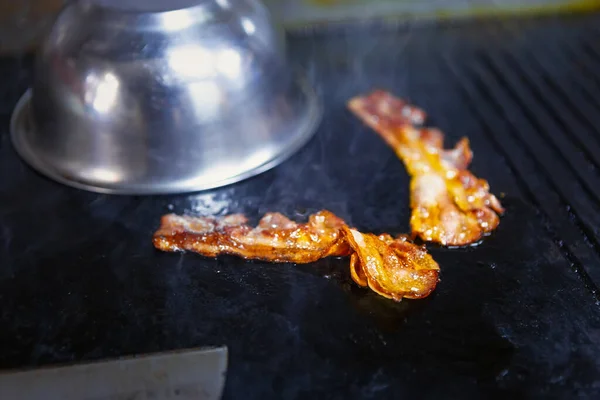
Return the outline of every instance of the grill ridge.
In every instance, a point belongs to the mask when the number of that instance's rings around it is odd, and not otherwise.
[[[592,94],[589,89],[590,80],[594,83],[597,89],[600,89],[597,78],[593,73],[588,75],[588,80],[584,82],[582,75],[572,71],[573,60],[580,57],[583,52],[573,51],[572,44],[573,40],[568,40],[563,36],[559,36],[554,43],[560,43],[560,46],[552,45],[545,45],[543,52],[531,51],[536,49],[527,49],[525,56],[532,60],[538,66],[533,75],[538,75],[545,85],[549,86],[557,92],[560,92],[560,97],[571,102],[571,111],[579,115],[581,122],[587,125],[596,141],[600,144],[600,136],[597,131],[600,120],[597,116],[600,106],[597,97]],[[565,89],[564,83],[559,79],[552,79],[552,74],[548,67],[550,63],[555,64],[559,62],[570,71],[569,80],[575,80],[580,90],[576,91]],[[515,35],[508,28],[504,27],[504,35]],[[572,55],[570,59],[564,58],[567,51]],[[581,99],[581,93],[585,96],[587,100]],[[545,57],[545,62],[541,61],[540,57]],[[542,74],[535,74],[540,72],[545,72]],[[544,40],[538,40],[544,42]]]
[[[469,87],[468,80],[462,79],[460,74],[447,58],[444,67],[450,70],[455,79],[456,87],[475,117],[484,128],[485,136],[492,144],[511,171],[521,191],[532,205],[537,209],[547,232],[587,289],[594,297],[597,303],[600,303],[600,296],[597,282],[600,282],[600,274],[593,278],[589,275],[583,264],[571,249],[567,242],[561,239],[553,226],[566,226],[569,232],[576,228],[578,232],[573,234],[585,234],[584,228],[580,223],[579,219],[568,210],[568,204],[554,186],[552,181],[542,173],[548,186],[552,188],[555,195],[557,195],[560,207],[570,215],[574,221],[567,220],[560,224],[553,224],[550,215],[559,218],[544,207],[550,199],[538,199],[530,183],[526,182],[521,170],[514,161],[523,162],[524,158],[518,156],[513,158],[510,150],[505,150],[503,142],[496,138],[495,129],[492,121],[500,119],[489,114],[490,107],[482,107],[482,102],[475,99],[473,89]],[[534,162],[534,169],[539,173],[544,170],[538,162]],[[596,251],[591,254],[596,262],[600,254],[597,248],[592,248]],[[513,133],[514,127],[511,123],[508,129],[513,137],[518,136]],[[487,92],[478,83],[479,88],[478,92],[483,93]],[[529,155],[531,155],[526,146],[522,146]],[[535,161],[531,156],[527,159]]]
[[[585,76],[573,74],[573,79],[575,79],[581,92],[591,104],[600,109],[600,102],[597,97],[593,95],[590,91],[589,85],[593,85],[596,90],[600,90],[600,79],[593,71],[590,66],[591,65],[597,63],[588,53],[581,38],[578,43],[562,42],[564,52],[572,59],[582,60],[584,62],[578,62],[577,65],[579,72],[583,72]],[[580,115],[585,118],[585,120],[594,131],[597,127],[589,119],[594,115],[590,115],[580,112]],[[559,57],[561,52],[557,52],[550,48],[548,52],[552,52],[553,57]],[[563,88],[563,93],[569,97],[577,94],[577,93],[566,91]],[[562,57],[564,63],[564,54]],[[585,77],[585,80],[581,79]]]
[[[535,161],[538,166],[538,171],[561,200],[562,207],[568,211],[573,220],[583,233],[596,252],[600,255],[600,245],[594,235],[583,222],[580,211],[575,211],[585,207],[578,202],[583,199],[578,198],[572,199],[575,201],[569,201],[566,194],[551,176],[549,172],[549,165],[553,160],[542,161],[538,155],[544,148],[543,142],[537,146],[531,144],[516,132],[519,130],[510,116],[510,112],[503,108],[503,104],[509,103],[500,101],[494,96],[489,95],[489,90],[484,89],[493,87],[488,82],[487,86],[480,75],[482,71],[478,69],[479,76],[473,80],[482,90],[495,105],[496,109],[501,110],[505,118],[510,121],[511,128],[510,131],[515,140],[520,143],[525,150],[529,158]],[[553,170],[553,174],[563,174],[557,180],[570,185],[574,183],[570,178],[561,168]],[[582,186],[578,184],[570,188],[572,193],[577,193]],[[598,216],[596,212],[588,213],[587,217],[591,219]],[[597,205],[593,203],[592,208],[597,210]],[[527,129],[531,132],[531,126]],[[536,147],[540,150],[536,152]]]
[[[523,79],[525,85],[530,86],[533,96],[548,112],[543,115],[551,115],[553,120],[560,125],[562,134],[568,139],[573,140],[580,151],[584,152],[587,162],[593,165],[594,170],[599,173],[600,162],[593,154],[600,154],[600,136],[594,134],[593,126],[586,116],[586,113],[581,113],[575,104],[589,104],[584,101],[577,101],[571,98],[562,87],[557,85],[545,75],[540,74],[538,79],[533,71],[526,69],[523,64],[518,62],[510,52],[505,52],[507,60],[514,68],[522,71],[523,75],[527,75],[527,79]],[[545,70],[543,65],[537,58],[530,58],[538,67],[538,71]],[[574,110],[579,111],[582,118],[579,119],[574,116]],[[582,126],[581,121],[587,122],[587,124],[591,129],[587,129]],[[592,133],[583,140],[581,134]],[[544,91],[544,85],[554,90],[551,91]],[[555,97],[555,93],[561,94]]]
[[[504,88],[520,106],[523,114],[529,123],[534,127],[533,131],[537,133],[569,168],[584,190],[595,202],[595,207],[600,201],[600,194],[594,190],[594,186],[590,183],[579,172],[587,167],[584,165],[576,166],[572,163],[580,161],[576,149],[569,148],[572,144],[563,137],[568,137],[565,130],[560,129],[561,135],[549,134],[547,132],[555,133],[559,130],[552,125],[548,123],[547,114],[557,114],[546,106],[547,112],[543,112],[538,103],[531,97],[525,99],[526,93],[522,90],[517,89],[530,85],[527,79],[522,79],[520,84],[511,79],[510,66],[504,65],[502,69],[498,64],[491,61],[487,55],[482,55],[482,58],[489,70],[497,79],[505,83]],[[513,63],[513,67],[518,68],[518,63]],[[571,153],[569,157],[565,154],[567,151]],[[556,143],[558,139],[561,143]]]
[[[582,41],[582,46],[585,51],[585,55],[586,53],[590,58],[591,59],[597,61],[595,62],[600,62],[600,54],[599,54],[597,49],[595,49],[593,43],[589,43],[591,39],[587,39]],[[600,39],[600,34],[599,37],[595,38],[596,41]]]

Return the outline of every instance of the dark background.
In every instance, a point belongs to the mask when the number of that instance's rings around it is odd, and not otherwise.
[[[299,32],[290,37],[290,56],[306,68],[325,101],[325,117],[314,139],[288,162],[255,178],[217,190],[184,196],[144,197],[99,195],[68,188],[41,177],[19,160],[10,143],[8,124],[12,109],[30,82],[30,57],[1,58],[0,131],[0,368],[19,368],[199,346],[227,344],[230,356],[225,398],[463,398],[492,396],[590,398],[600,395],[600,252],[598,228],[600,215],[600,16],[593,16],[444,23],[365,24]],[[474,152],[473,172],[487,179],[508,210],[497,231],[477,247],[452,250],[428,246],[443,270],[437,290],[425,300],[394,303],[354,284],[349,276],[347,259],[328,259],[302,266],[246,262],[230,257],[209,260],[193,254],[168,254],[155,251],[150,240],[162,214],[169,212],[218,213],[244,212],[255,218],[268,211],[279,211],[298,219],[325,207],[364,231],[399,233],[408,231],[408,176],[390,148],[345,109],[348,98],[376,87],[384,88],[426,109],[431,124],[446,131],[449,145],[465,134],[470,138]]]

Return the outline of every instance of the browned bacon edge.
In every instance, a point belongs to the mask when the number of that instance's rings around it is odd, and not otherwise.
[[[347,226],[342,219],[327,211],[322,211],[310,216],[307,223],[297,223],[278,213],[267,213],[255,228],[248,227],[245,215],[237,214],[220,217],[198,217],[169,214],[162,217],[160,226],[153,236],[154,247],[163,251],[191,251],[209,257],[215,257],[224,254],[234,255],[242,258],[275,262],[308,263],[330,256],[351,256],[350,265],[352,279],[360,286],[367,286],[380,295],[398,301],[404,298],[416,299],[428,296],[438,283],[439,267],[424,248],[409,242],[404,235],[395,239],[388,235],[363,234]]]

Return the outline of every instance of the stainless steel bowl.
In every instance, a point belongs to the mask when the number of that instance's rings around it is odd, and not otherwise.
[[[225,185],[257,174],[278,164],[305,144],[314,132],[321,116],[320,102],[306,80],[286,62],[283,34],[273,23],[263,5],[254,0],[87,0],[72,2],[63,9],[37,55],[33,86],[17,104],[11,125],[13,142],[19,154],[38,171],[65,184],[94,191],[127,194],[158,194],[194,191]]]

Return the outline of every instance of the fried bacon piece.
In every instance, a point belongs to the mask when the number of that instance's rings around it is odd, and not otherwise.
[[[357,284],[364,287],[368,286],[377,293],[385,297],[398,301],[403,298],[416,299],[427,297],[433,290],[438,282],[439,266],[427,252],[424,248],[409,242],[407,236],[401,236],[395,239],[387,234],[378,236],[369,233],[364,234],[345,226],[343,229],[353,251],[350,263],[351,276]]]
[[[417,127],[424,122],[426,116],[425,112],[382,90],[376,90],[367,95],[354,97],[348,103],[348,107],[356,116],[380,135],[402,160],[412,179],[410,184],[412,214],[410,222],[412,233],[424,240],[451,246],[461,246],[475,243],[495,229],[499,223],[499,216],[505,211],[495,196],[490,193],[487,181],[477,178],[467,169],[473,157],[467,138],[461,139],[453,149],[447,150],[443,148],[444,135],[438,129]]]
[[[241,213],[218,218],[182,216],[169,214],[162,217],[161,225],[154,235],[153,240],[155,247],[164,251],[192,251],[208,257],[215,257],[221,254],[237,255],[243,258],[275,262],[309,263],[328,256],[350,256],[351,276],[358,285],[370,288],[382,296],[399,301],[403,298],[417,299],[428,296],[438,283],[439,266],[424,249],[411,243],[404,236],[394,239],[389,235],[363,234],[347,226],[344,221],[328,211],[322,211],[311,216],[306,224],[297,223],[278,213],[267,213],[255,229],[246,225],[247,220]]]
[[[246,217],[240,214],[229,215],[221,218],[182,216],[169,214],[162,217],[161,225],[154,235],[153,241],[156,248],[165,251],[189,250],[210,257],[215,257],[221,254],[237,255],[243,258],[275,262],[310,263],[328,256],[345,256],[350,254],[350,250],[340,231],[345,222],[328,211],[322,211],[309,217],[308,223],[299,224],[278,213],[266,213],[255,229],[248,226]]]

